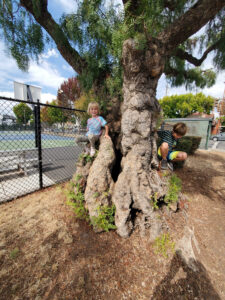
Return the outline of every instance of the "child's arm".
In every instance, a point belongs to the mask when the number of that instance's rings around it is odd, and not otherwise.
[[[110,138],[108,134],[109,130],[108,125],[105,125],[105,136],[103,137]]]

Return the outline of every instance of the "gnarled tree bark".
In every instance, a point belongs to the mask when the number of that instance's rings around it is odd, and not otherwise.
[[[123,85],[124,101],[122,109],[122,118],[121,127],[122,139],[121,143],[123,156],[121,165],[122,170],[115,185],[112,200],[116,206],[116,213],[115,222],[118,234],[124,237],[128,237],[135,225],[134,214],[138,212],[139,218],[139,225],[143,228],[151,227],[151,238],[154,239],[159,232],[160,226],[150,202],[156,194],[158,198],[164,196],[166,187],[156,170],[158,163],[156,156],[156,120],[160,110],[159,104],[155,97],[157,84],[159,78],[163,70],[164,62],[158,47],[156,44],[149,51],[137,50],[134,40],[130,39],[124,42],[123,49],[124,82]]]

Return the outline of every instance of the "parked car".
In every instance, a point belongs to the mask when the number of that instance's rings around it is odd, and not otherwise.
[[[214,135],[213,135],[209,138],[212,139],[214,141],[225,141],[225,132],[221,132],[221,133]]]

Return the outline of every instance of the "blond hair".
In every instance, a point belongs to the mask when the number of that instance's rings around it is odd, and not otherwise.
[[[180,123],[176,123],[173,127],[173,132],[174,132],[179,135],[182,136],[184,136],[185,135],[187,131],[187,127],[185,123],[179,122]]]
[[[98,114],[100,111],[99,104],[96,102],[91,102],[88,104],[87,113],[90,114],[90,110],[92,107],[96,107],[98,110]]]

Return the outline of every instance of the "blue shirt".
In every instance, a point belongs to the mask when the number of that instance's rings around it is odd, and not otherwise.
[[[86,136],[88,136],[90,134],[96,135],[100,135],[101,133],[101,127],[104,127],[107,123],[104,119],[104,118],[100,116],[96,116],[98,117],[90,118],[88,119],[87,123],[87,127],[88,133],[87,131]]]

